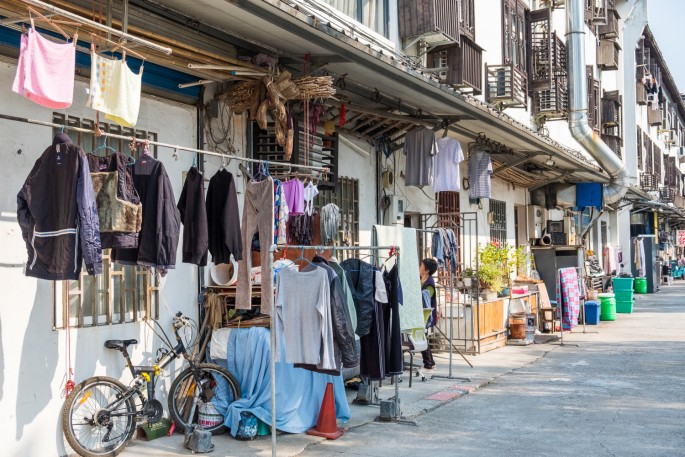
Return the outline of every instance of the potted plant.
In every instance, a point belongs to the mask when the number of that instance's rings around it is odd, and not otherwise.
[[[471,268],[464,268],[466,269],[462,270],[461,276],[461,280],[465,288],[470,288],[472,285],[472,281],[475,276],[475,271]]]

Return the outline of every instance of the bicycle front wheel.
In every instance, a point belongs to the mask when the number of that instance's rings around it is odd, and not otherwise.
[[[91,377],[77,385],[66,399],[62,411],[63,432],[69,444],[82,457],[113,457],[121,452],[134,433],[136,424],[135,413],[135,403],[132,397],[123,398],[127,388],[120,382],[110,377]]]
[[[216,364],[202,363],[186,369],[175,379],[171,386],[169,393],[168,404],[171,417],[179,431],[183,432],[189,425],[197,425],[214,434],[224,432],[224,417],[228,407],[231,403],[241,397],[240,387],[234,376],[224,368]]]

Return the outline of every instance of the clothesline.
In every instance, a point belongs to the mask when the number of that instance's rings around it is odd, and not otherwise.
[[[175,145],[151,140],[147,140],[150,145],[154,145],[171,149],[219,157],[224,159],[237,160],[246,162],[259,163],[266,162],[263,160],[255,159],[194,148],[179,145]],[[39,120],[8,115],[4,114],[0,114],[0,119],[3,119],[48,127],[74,131],[84,133],[96,134],[96,130],[80,127],[76,127]],[[267,163],[275,165],[317,171],[321,173],[330,173],[329,168],[306,165],[294,164],[287,162],[280,162],[275,161]],[[101,135],[105,137],[130,141],[146,141],[146,139],[138,138],[107,132],[101,132]]]

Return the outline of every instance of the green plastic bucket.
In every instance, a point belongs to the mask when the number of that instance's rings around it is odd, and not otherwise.
[[[621,301],[617,300],[616,303],[616,312],[619,313],[632,313],[633,307],[633,301]]]
[[[634,278],[631,277],[627,278],[617,277],[612,278],[613,290],[616,291],[633,291]]]
[[[637,277],[639,278],[635,278],[634,287],[635,293],[642,294],[646,294],[647,292],[647,279],[643,277]]]
[[[615,297],[617,302],[621,301],[624,302],[631,302],[632,304],[633,298],[633,290],[614,290]]]
[[[597,295],[600,301],[600,321],[612,321],[616,320],[616,301],[614,293],[602,293]]]

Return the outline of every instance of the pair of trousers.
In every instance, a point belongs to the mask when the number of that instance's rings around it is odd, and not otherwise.
[[[274,183],[271,177],[259,182],[249,181],[246,186],[242,222],[242,231],[243,253],[242,259],[239,263],[236,304],[236,309],[250,309],[252,298],[252,284],[250,279],[252,267],[252,241],[254,234],[258,233],[260,244],[261,284],[261,313],[270,314],[274,304],[273,276],[270,250],[274,240]]]
[[[430,369],[434,367],[436,365],[434,360],[430,346],[430,342],[427,348],[427,349],[421,352],[423,361],[424,368]],[[428,338],[428,335],[426,335],[426,338]]]

